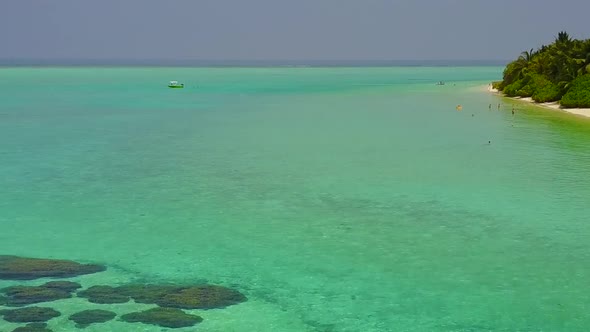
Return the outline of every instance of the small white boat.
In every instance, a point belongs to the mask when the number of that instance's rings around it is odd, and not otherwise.
[[[167,86],[170,88],[184,88],[184,84],[180,83],[177,81],[170,81],[169,85]]]

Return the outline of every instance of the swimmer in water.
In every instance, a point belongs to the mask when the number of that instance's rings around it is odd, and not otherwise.
[[[491,110],[492,104],[489,104],[489,110]]]

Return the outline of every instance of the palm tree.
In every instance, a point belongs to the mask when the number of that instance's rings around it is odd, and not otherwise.
[[[541,52],[534,56],[534,57],[531,62],[530,66],[532,71],[538,74],[545,75],[547,75],[549,71],[551,64],[551,60],[552,60],[549,55],[549,54]]]
[[[590,74],[590,39],[585,41],[581,42],[579,56],[581,64],[581,66],[578,72],[578,75],[589,74]]]
[[[530,51],[523,51],[519,57],[518,59],[523,61],[526,63],[530,62],[535,55],[535,53],[533,49],[531,47]]]
[[[562,32],[559,32],[557,37],[556,39],[556,43],[559,44],[569,44],[571,41],[571,39],[568,33],[564,31],[560,31]]]
[[[516,61],[512,62],[510,68],[507,67],[507,73],[505,70],[505,77],[507,76],[509,77],[509,81],[513,82],[517,80],[521,79],[525,77],[528,71],[528,67],[535,54],[533,49],[530,49],[530,51],[523,51],[520,55]]]

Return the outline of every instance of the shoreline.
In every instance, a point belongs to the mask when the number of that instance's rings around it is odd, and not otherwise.
[[[590,118],[590,108],[568,108],[570,109],[561,108],[558,102],[537,103],[529,97],[525,98],[519,97],[508,97],[496,89],[495,90],[490,83],[487,87],[487,91],[494,94],[517,101],[525,102],[538,107],[555,111],[560,111],[571,114],[585,117]]]

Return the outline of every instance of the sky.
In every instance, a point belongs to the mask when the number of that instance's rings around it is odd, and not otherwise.
[[[589,38],[590,0],[329,0],[48,0],[2,0],[0,4],[0,59],[125,59],[236,60],[511,60],[522,51],[551,42],[560,30],[565,30],[575,38]]]

